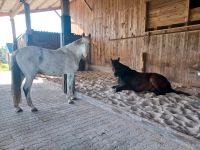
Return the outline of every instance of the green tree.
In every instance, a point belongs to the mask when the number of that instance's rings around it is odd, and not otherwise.
[[[6,58],[7,56],[7,50],[6,49],[2,47],[1,49],[0,47],[0,60],[1,62],[6,64],[7,62]]]

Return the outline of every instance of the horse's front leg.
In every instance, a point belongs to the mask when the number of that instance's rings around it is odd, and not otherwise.
[[[130,88],[125,84],[121,85],[120,85],[116,87],[115,92],[121,92],[123,90],[130,90]]]
[[[113,88],[111,89],[115,89],[121,85],[115,85],[111,87]]]
[[[124,85],[125,84],[119,77],[117,83],[118,81],[118,85],[116,85],[112,86],[112,89],[115,89],[120,87]]]
[[[68,103],[70,104],[75,103],[73,101],[75,98],[74,94],[75,84],[75,77],[74,73],[68,73],[67,76],[67,95]]]

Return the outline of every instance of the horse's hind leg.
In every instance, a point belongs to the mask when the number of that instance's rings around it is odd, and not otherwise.
[[[33,82],[34,77],[32,78],[26,78],[25,84],[24,84],[23,88],[24,94],[25,94],[28,106],[32,107],[31,108],[31,111],[34,112],[38,111],[36,107],[33,105],[30,94],[30,90]]]
[[[158,81],[154,78],[150,78],[150,81],[152,88],[151,90],[148,90],[156,94],[157,95],[162,95],[166,94],[166,91],[159,86],[159,81]]]
[[[75,99],[74,95],[74,91],[75,87],[74,88],[75,84],[75,78],[74,73],[68,73],[67,76],[67,95],[68,103],[71,104],[72,104],[74,99]]]
[[[163,93],[157,89],[153,89],[148,91],[155,93],[154,94],[158,96],[159,95],[163,95],[165,93]]]
[[[25,76],[21,75],[21,81],[19,83],[19,92],[18,90],[15,94],[14,89],[12,89],[13,93],[14,105],[15,110],[17,113],[22,112],[23,112],[23,110],[19,105],[19,104],[21,100],[21,85],[23,81],[24,77]]]

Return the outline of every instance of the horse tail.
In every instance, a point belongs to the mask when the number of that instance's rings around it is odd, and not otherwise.
[[[171,88],[171,92],[173,92],[177,94],[182,94],[188,96],[192,96],[188,93],[184,92],[172,89]]]
[[[17,63],[16,57],[16,53],[12,55],[11,68],[12,81],[11,85],[11,89],[13,100],[14,106],[16,106],[16,108],[21,101],[21,85],[24,77],[22,72]]]

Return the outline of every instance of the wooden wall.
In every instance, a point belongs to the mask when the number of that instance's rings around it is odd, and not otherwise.
[[[92,65],[103,66],[110,66],[110,58],[115,58],[120,57],[122,62],[140,72],[143,66],[142,55],[143,52],[147,52],[146,71],[151,72],[156,72],[161,73],[166,76],[171,80],[188,85],[200,86],[200,77],[197,77],[197,74],[191,72],[191,67],[196,64],[200,64],[200,30],[193,31],[181,30],[170,33],[166,32],[162,32],[155,35],[145,31],[147,19],[146,18],[146,0],[86,0],[92,10],[90,10],[84,2],[84,0],[73,0],[70,6],[70,10],[72,22],[72,32],[79,34],[83,32],[87,33],[91,33],[92,37],[91,62]],[[179,4],[181,0],[176,0]],[[186,0],[182,0],[184,4]]]
[[[147,9],[147,18],[148,28],[152,28],[162,26],[172,25],[174,24],[183,23],[186,21],[187,15],[187,0],[152,0],[154,1],[150,1],[148,6]]]

